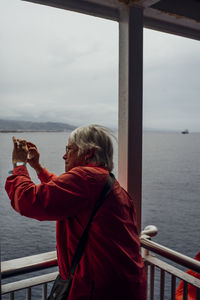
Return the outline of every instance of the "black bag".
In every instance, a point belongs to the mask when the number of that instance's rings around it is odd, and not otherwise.
[[[72,277],[70,275],[69,278],[67,280],[61,279],[63,278],[59,275],[58,275],[54,283],[49,297],[48,296],[48,300],[63,300],[68,298],[68,296],[70,289],[72,281]]]
[[[111,190],[114,183],[114,176],[111,172],[110,175],[103,189],[97,202],[96,203],[87,225],[80,239],[74,256],[72,262],[71,267],[68,273],[68,278],[67,280],[61,279],[63,278],[59,275],[58,275],[54,283],[49,297],[48,296],[48,300],[67,300],[68,298],[69,293],[75,270],[84,252],[86,246],[88,235],[88,231],[93,218],[97,211],[99,207],[100,207],[104,200]]]

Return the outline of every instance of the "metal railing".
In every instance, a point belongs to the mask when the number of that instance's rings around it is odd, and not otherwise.
[[[200,273],[200,262],[179,253],[150,240],[150,238],[157,234],[157,228],[151,224],[145,228],[140,237],[142,248],[142,252],[148,276],[148,300],[166,299],[175,300],[175,295],[177,284],[177,279],[183,280],[184,284],[183,293],[183,300],[187,300],[187,292],[190,285],[194,286],[196,289],[196,300],[200,300],[200,280],[190,275],[169,263],[163,261],[163,258],[172,260],[172,262],[193,270]],[[1,277],[3,281],[14,276],[26,274],[31,273],[29,272],[44,270],[52,267],[57,266],[57,262],[56,251],[53,251],[37,255],[6,261],[1,263]],[[16,292],[20,290],[26,290],[26,295],[23,299],[32,300],[32,289],[36,286],[42,286],[42,299],[46,300],[47,298],[48,283],[52,282],[57,276],[58,272],[50,272],[50,273],[7,283],[1,284],[1,294],[4,295],[9,294],[10,299],[14,299]],[[170,283],[170,288],[166,289],[166,274],[170,274],[171,278]],[[162,260],[158,257],[151,254],[150,251],[157,254],[162,257]],[[159,271],[159,278],[156,278],[156,272]]]
[[[159,284],[159,291],[157,291],[156,300],[158,299],[162,300],[166,299],[165,296],[166,291],[165,284],[166,274],[169,274],[170,278],[170,285],[167,291],[168,295],[166,295],[170,300],[175,300],[175,297],[177,285],[177,279],[183,280],[183,300],[188,300],[188,287],[193,286],[196,290],[196,300],[200,300],[200,280],[183,271],[169,263],[163,261],[163,258],[170,260],[174,263],[183,266],[196,272],[200,274],[200,262],[194,259],[177,252],[157,243],[150,240],[150,238],[156,235],[158,230],[155,226],[149,224],[141,233],[140,242],[141,240],[142,252],[143,257],[146,267],[146,271],[148,275],[148,299],[153,300],[155,299],[155,274],[156,268],[160,273],[160,278],[157,280]],[[154,255],[152,255],[149,251],[157,254],[162,257],[162,260]]]
[[[51,251],[53,252],[48,252],[36,255],[5,261],[1,263],[1,276],[2,280],[13,277],[18,275],[22,275],[27,274],[31,272],[39,271],[58,266],[57,265],[57,260],[56,251]],[[38,286],[42,286],[42,299],[45,300],[47,299],[47,284],[55,280],[55,279],[59,272],[52,272],[47,274],[46,274],[24,279],[1,285],[1,295],[9,294],[11,299],[13,300],[16,292],[22,290],[26,290],[26,295],[23,299],[32,300],[32,288]]]

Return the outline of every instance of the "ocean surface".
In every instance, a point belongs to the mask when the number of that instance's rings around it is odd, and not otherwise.
[[[193,258],[200,249],[200,133],[194,133],[184,135],[177,133],[145,132],[143,138],[143,188],[142,227],[151,224],[158,226],[158,235],[153,240]],[[56,133],[44,132],[39,133],[32,132],[28,133],[0,133],[0,194],[1,204],[0,208],[1,236],[1,261],[55,250],[55,222],[41,222],[23,217],[18,214],[11,208],[9,200],[4,190],[5,181],[9,171],[12,167],[11,157],[12,149],[12,136],[21,137],[33,142],[37,145],[41,155],[41,163],[50,171],[59,174],[64,173],[64,162],[62,158],[66,146],[69,133],[65,132]],[[40,183],[33,170],[29,167],[31,177],[36,184]],[[115,145],[115,167],[114,172],[117,176],[117,145]],[[24,295],[20,292],[16,293],[16,300],[26,299]],[[38,295],[37,289],[32,300],[41,299]],[[3,299],[9,299],[5,295]],[[165,299],[171,299],[167,295]]]

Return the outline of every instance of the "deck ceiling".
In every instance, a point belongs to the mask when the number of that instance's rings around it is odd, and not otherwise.
[[[24,1],[33,2],[41,4],[74,11],[105,18],[106,18],[118,21],[119,17],[119,8],[125,5],[131,5],[143,8],[144,22],[144,27],[165,32],[200,40],[200,0],[86,0],[22,0]]]

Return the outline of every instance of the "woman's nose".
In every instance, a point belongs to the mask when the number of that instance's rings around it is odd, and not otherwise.
[[[66,157],[67,157],[65,153],[63,156],[64,161],[65,159],[66,161]]]

